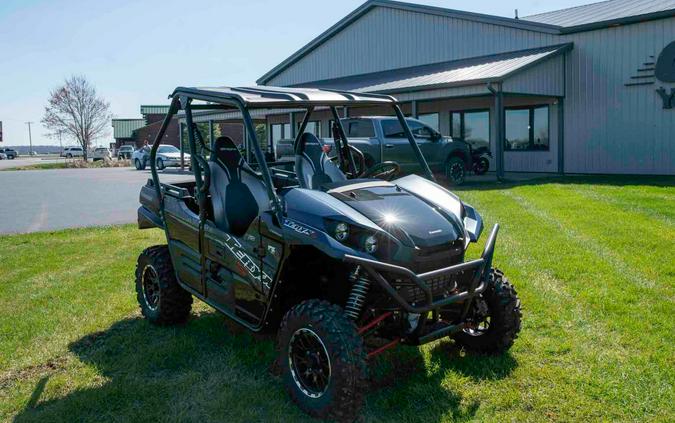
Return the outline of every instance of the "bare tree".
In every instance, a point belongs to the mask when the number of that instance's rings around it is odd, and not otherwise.
[[[69,138],[76,140],[83,149],[85,161],[87,157],[87,151],[93,140],[107,135],[111,119],[108,102],[97,96],[95,87],[83,76],[72,76],[61,86],[50,92],[50,96],[45,107],[45,113],[41,121],[46,128],[53,133],[60,133]]]

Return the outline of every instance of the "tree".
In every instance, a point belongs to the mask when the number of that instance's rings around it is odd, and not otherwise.
[[[73,139],[83,148],[85,161],[87,157],[87,152],[93,140],[107,135],[111,120],[110,107],[109,103],[102,98],[98,97],[95,87],[83,76],[71,76],[63,85],[50,92],[50,96],[45,107],[45,113],[41,121],[46,128],[53,133],[61,133],[66,137]]]

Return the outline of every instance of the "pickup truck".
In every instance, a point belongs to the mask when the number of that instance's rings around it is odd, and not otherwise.
[[[402,172],[413,173],[419,171],[418,164],[408,140],[396,118],[389,116],[345,117],[341,122],[350,144],[358,149],[364,154],[367,168],[384,161],[394,161],[400,164]],[[469,145],[465,142],[442,136],[439,132],[419,120],[408,118],[406,120],[417,141],[420,148],[432,171],[444,173],[452,184],[458,185],[464,182],[467,171],[471,169],[472,163]],[[293,139],[288,139],[277,140],[276,151],[277,159],[287,159],[293,157]],[[324,143],[333,146],[335,142],[331,139],[322,139]]]

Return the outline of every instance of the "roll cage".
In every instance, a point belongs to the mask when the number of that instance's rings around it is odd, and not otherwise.
[[[203,145],[201,137],[194,129],[193,110],[207,110],[238,111],[241,115],[244,126],[246,148],[252,148],[275,215],[281,222],[283,209],[279,197],[275,191],[270,169],[259,144],[250,111],[254,109],[301,109],[305,112],[295,139],[295,151],[316,107],[329,107],[335,123],[333,134],[337,152],[337,157],[341,168],[355,174],[355,162],[349,146],[349,142],[341,122],[338,107],[360,106],[391,106],[408,140],[426,178],[433,181],[434,177],[408,125],[396,99],[390,96],[333,90],[323,90],[307,88],[265,87],[231,87],[193,88],[179,87],[169,96],[171,103],[167,114],[154,141],[150,153],[151,172],[157,197],[163,207],[163,195],[156,166],[156,154],[161,141],[173,117],[182,109],[187,127],[191,129],[187,131],[190,153],[194,163],[204,159],[197,153],[197,142]],[[196,182],[196,194],[199,205],[200,222],[204,223],[207,197],[202,172],[203,162],[198,166],[193,166]],[[203,104],[193,104],[194,100],[204,102]],[[164,219],[163,210],[160,217]]]

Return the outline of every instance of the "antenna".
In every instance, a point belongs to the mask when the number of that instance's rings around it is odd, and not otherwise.
[[[515,19],[519,19],[518,13],[518,9],[515,9]]]

